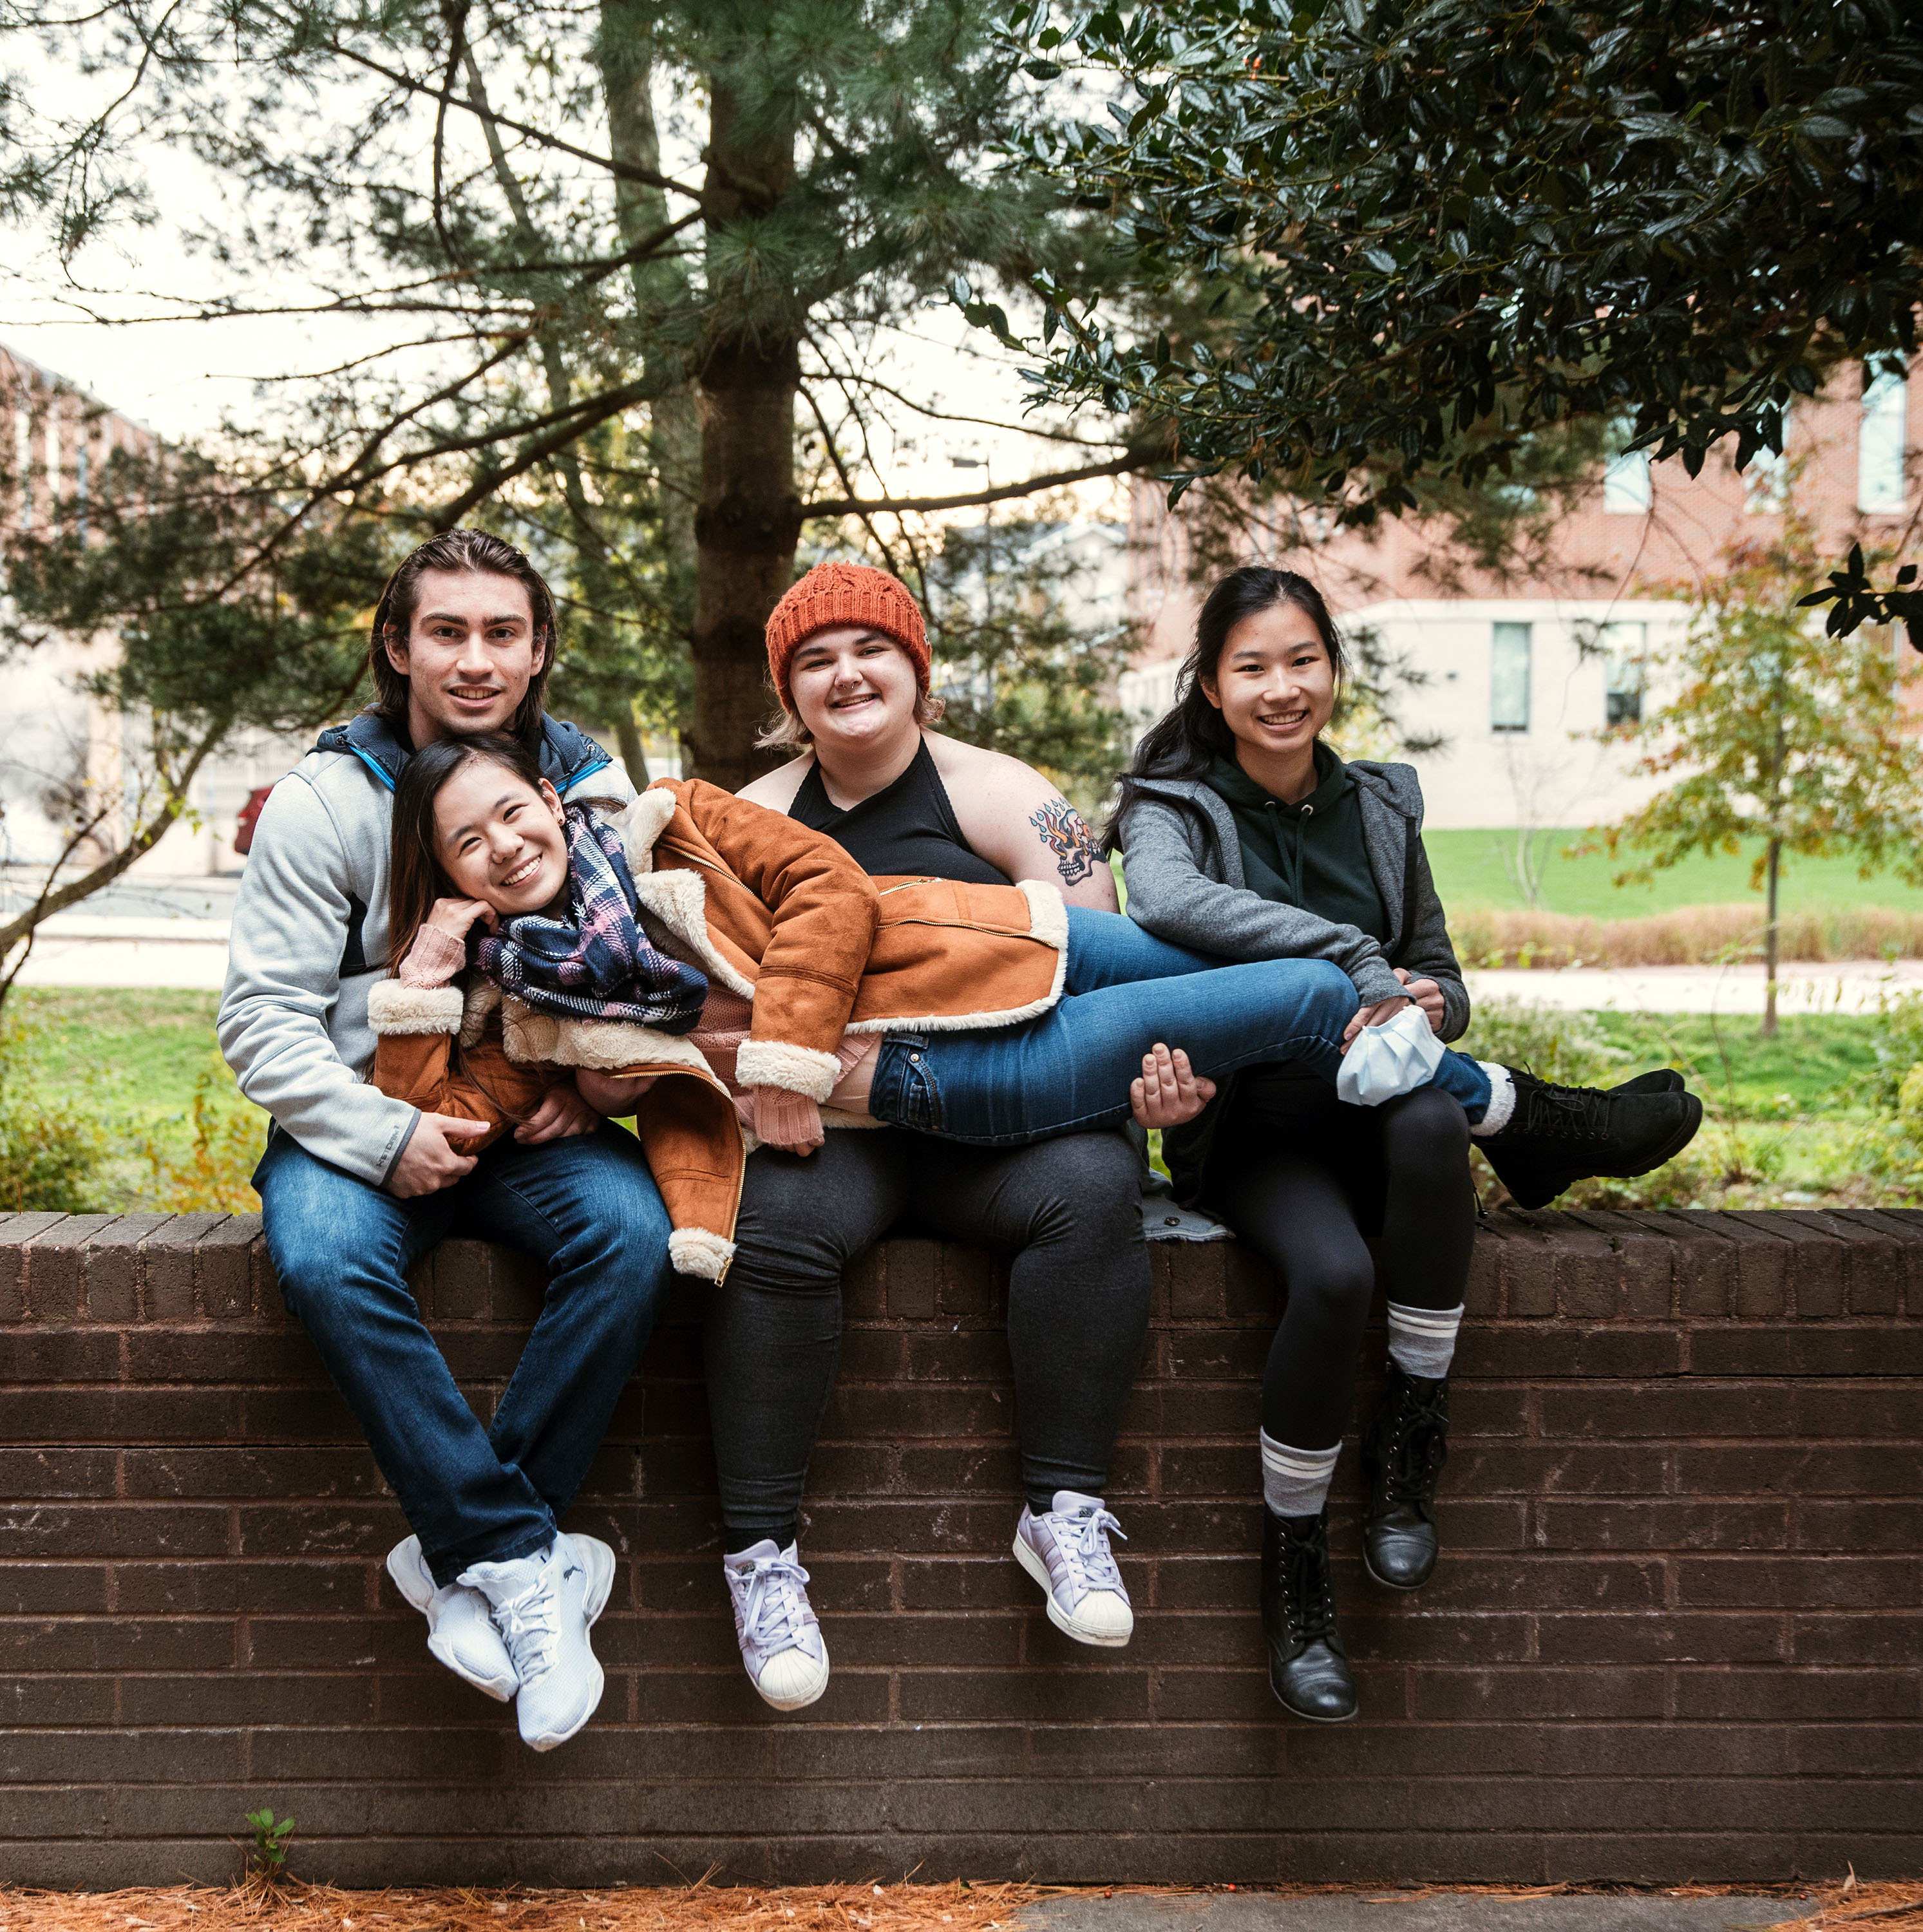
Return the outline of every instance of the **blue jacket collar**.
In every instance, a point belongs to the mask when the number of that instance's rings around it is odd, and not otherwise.
[[[314,748],[316,751],[346,753],[356,757],[385,789],[392,791],[412,751],[394,725],[377,710],[363,710],[345,724],[328,728],[320,735]],[[558,792],[565,794],[583,779],[611,764],[610,756],[592,739],[574,725],[543,716],[538,757],[543,772]]]

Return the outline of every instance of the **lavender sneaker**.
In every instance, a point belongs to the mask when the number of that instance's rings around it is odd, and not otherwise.
[[[830,1663],[818,1621],[806,1592],[808,1574],[799,1564],[796,1544],[781,1550],[771,1539],[764,1539],[741,1552],[723,1558],[740,1652],[750,1681],[764,1701],[780,1711],[804,1708],[821,1697],[829,1682]]]
[[[1012,1552],[1024,1570],[1046,1592],[1048,1616],[1058,1628],[1078,1642],[1106,1647],[1124,1647],[1132,1635],[1132,1613],[1127,1592],[1107,1540],[1110,1530],[1120,1536],[1118,1522],[1100,1499],[1062,1490],[1055,1493],[1052,1509],[1039,1517],[1024,1505],[1016,1532]]]

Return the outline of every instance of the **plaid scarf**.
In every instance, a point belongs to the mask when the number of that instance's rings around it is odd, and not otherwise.
[[[527,914],[506,922],[501,934],[484,934],[474,944],[474,963],[489,981],[536,1011],[581,1020],[630,1022],[678,1034],[695,1025],[709,989],[704,973],[652,947],[637,925],[634,886],[619,834],[577,806],[565,808],[565,831],[568,858],[568,908],[564,918]]]

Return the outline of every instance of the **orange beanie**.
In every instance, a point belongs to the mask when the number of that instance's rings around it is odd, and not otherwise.
[[[806,638],[824,628],[858,625],[886,635],[903,646],[914,667],[919,688],[925,695],[929,688],[930,657],[922,615],[910,592],[899,580],[877,568],[832,560],[814,566],[790,587],[778,603],[766,622],[766,638],[770,673],[783,707],[794,712],[788,668],[794,652]]]

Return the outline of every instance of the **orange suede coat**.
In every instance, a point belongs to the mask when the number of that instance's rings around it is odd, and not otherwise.
[[[837,1074],[836,1052],[845,1034],[993,1029],[1036,1017],[1059,1000],[1066,968],[1067,919],[1058,891],[1032,880],[1005,887],[926,878],[871,880],[834,840],[701,781],[662,781],[639,796],[617,821],[635,886],[639,919],[652,940],[749,1000],[752,1025],[736,1063],[742,1085],[776,1087],[825,1102]],[[748,1143],[726,1088],[688,1040],[629,1023],[572,1021],[535,1012],[492,988],[411,988],[390,979],[375,988],[368,1011],[378,1041],[374,1084],[426,1110],[489,1121],[497,1133],[531,1109],[560,1068],[656,1076],[637,1110],[637,1130],[673,1224],[670,1257],[680,1271],[718,1281],[729,1263]]]

